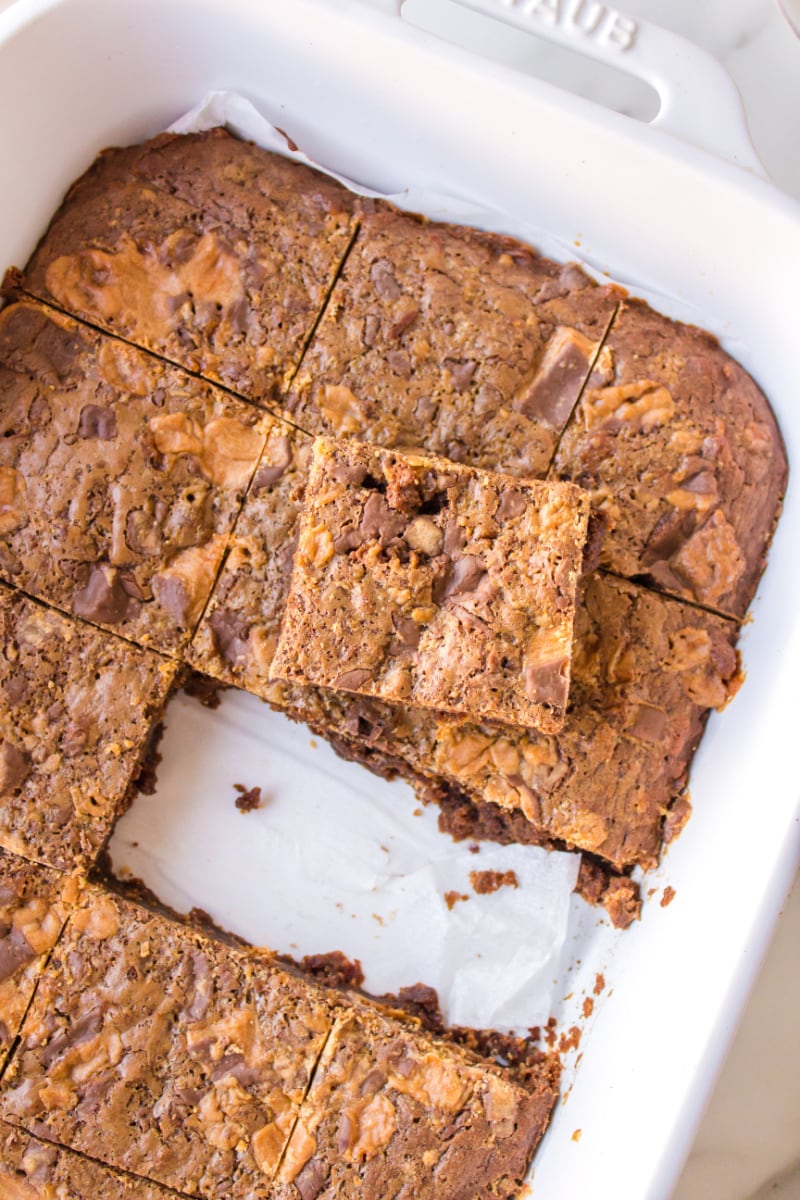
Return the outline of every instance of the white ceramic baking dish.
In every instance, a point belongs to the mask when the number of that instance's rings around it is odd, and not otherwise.
[[[538,0],[471,0],[471,6],[581,46],[649,79],[662,95],[662,115],[651,129],[437,40],[400,20],[395,0],[372,4],[351,0],[21,0],[0,16],[0,264],[24,262],[65,189],[102,145],[138,140],[164,127],[212,87],[242,91],[313,156],[368,185],[395,191],[415,183],[499,209],[509,232],[533,225],[633,290],[660,293],[662,309],[697,320],[717,333],[755,375],[774,403],[792,463],[800,450],[796,371],[800,222],[797,207],[760,177],[736,96],[726,77],[688,45],[598,5]],[[548,1200],[594,1196],[655,1200],[669,1195],[794,869],[798,851],[797,682],[800,671],[798,556],[800,493],[792,480],[771,557],[743,642],[747,684],[725,716],[713,717],[691,776],[694,817],[653,881],[677,891],[670,908],[648,903],[641,924],[619,939],[612,960],[603,959],[608,990],[582,1040],[583,1060],[535,1163],[534,1195]],[[586,934],[574,953],[592,953]]]

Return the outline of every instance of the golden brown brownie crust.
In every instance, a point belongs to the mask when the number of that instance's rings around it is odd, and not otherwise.
[[[305,983],[252,957],[99,890],[92,888],[69,922],[39,986],[22,1030],[22,1041],[4,1079],[0,1110],[7,1121],[95,1158],[190,1195],[270,1198],[270,1186],[333,1019],[331,1007]]]
[[[27,302],[8,306],[0,314],[0,484],[5,502],[0,513],[0,573],[6,580],[79,617],[113,629],[138,642],[172,654],[189,639],[203,611],[223,555],[226,539],[262,451],[268,418],[258,410],[118,340],[109,338],[56,312]]]
[[[627,301],[616,317],[582,399],[562,438],[550,477],[571,479],[592,491],[593,504],[605,519],[607,531],[600,553],[600,563],[622,576],[634,577],[683,598],[740,618],[744,615],[761,574],[786,483],[787,465],[780,435],[768,402],[751,377],[704,331],[668,320],[641,302]]]
[[[196,135],[162,135],[140,146],[105,152],[70,190],[24,273],[24,290],[258,401],[279,394],[293,373],[354,232],[356,198],[334,180],[216,129]]]
[[[0,584],[0,845],[17,853],[63,869],[90,865],[103,847],[137,770],[152,728],[159,719],[178,665],[53,611]]]
[[[286,401],[289,416],[311,435],[352,436],[389,448],[414,446],[459,462],[531,478],[546,472],[561,431],[577,399],[621,294],[612,287],[598,287],[575,265],[560,266],[542,258],[516,240],[454,226],[429,223],[382,204],[375,213],[367,213]]]
[[[37,1139],[14,1127],[0,1122],[0,1197],[4,1200],[117,1200],[173,1200],[177,1194],[134,1176],[121,1174],[71,1151]]]
[[[63,876],[38,864],[27,861],[0,849],[0,1074],[18,1033],[41,972],[60,935],[70,909],[78,899],[80,884],[76,876]]]
[[[521,481],[417,454],[386,451],[356,441],[316,440],[294,561],[293,577],[272,669],[273,676],[469,715],[554,730],[563,723],[568,691],[576,588],[588,520],[588,501],[579,488],[559,489],[538,481]]]

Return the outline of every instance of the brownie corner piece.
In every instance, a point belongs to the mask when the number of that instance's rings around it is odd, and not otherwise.
[[[745,614],[763,569],[768,545],[778,518],[787,477],[786,454],[773,413],[758,385],[708,332],[670,320],[641,301],[628,300],[621,307],[611,327],[586,388],[562,438],[551,471],[552,477],[570,478],[588,489],[606,524],[606,534],[600,553],[601,564],[618,574],[644,582],[670,594],[738,618]]]
[[[103,152],[85,174],[73,184],[20,278],[25,291],[262,404],[280,392],[296,366],[356,228],[358,199],[340,184],[305,166],[240,139],[220,128],[194,134],[162,134],[140,145]]]
[[[176,654],[186,644],[202,614],[222,560],[227,540],[263,446],[266,414],[171,365],[37,303],[24,301],[5,307],[0,314],[0,577],[48,603],[165,653]]]
[[[0,1087],[1,1118],[35,1135],[187,1195],[216,1200],[221,1194],[242,1200],[272,1200],[272,1182],[321,1051],[333,1023],[333,1010],[319,991],[254,954],[229,945],[91,884],[67,922],[58,949],[44,970],[21,1031],[19,1045]]]
[[[278,1200],[329,1200],[341,1196],[379,1197],[411,1194],[421,1200],[455,1200],[464,1196],[502,1198],[516,1197],[557,1098],[557,1091],[546,1075],[531,1090],[523,1089],[484,1063],[472,1062],[455,1048],[435,1043],[402,1025],[361,1009],[342,1014],[327,1042],[275,1181]]]
[[[103,846],[137,771],[153,725],[158,721],[177,670],[177,663],[64,615],[0,584],[0,846],[63,870],[91,864]]]
[[[314,447],[290,590],[273,665],[273,676],[464,715],[553,730],[563,724],[568,694],[576,594],[589,513],[588,497],[576,486],[519,480],[411,452],[385,450],[351,440],[318,439]]]

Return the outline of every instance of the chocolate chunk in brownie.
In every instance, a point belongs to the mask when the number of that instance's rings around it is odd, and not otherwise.
[[[0,1075],[19,1030],[48,955],[57,942],[69,912],[79,896],[79,884],[75,876],[66,876],[0,849]]]
[[[187,654],[188,662],[205,674],[263,696],[270,694],[270,669],[290,583],[299,512],[305,489],[312,440],[286,424],[276,421],[270,425],[264,450],[230,541],[230,548],[203,618]]]
[[[366,1200],[411,1196],[424,1200],[492,1200],[517,1195],[533,1153],[545,1129],[557,1094],[544,1067],[539,1085],[527,1091],[490,1069],[473,1064],[455,1048],[441,1047],[377,1015],[361,1011],[342,1014],[326,1046],[276,1179],[276,1200],[331,1200],[335,1197],[360,1197]]]
[[[62,869],[89,865],[102,849],[147,747],[151,729],[158,721],[176,671],[176,663],[49,609],[0,584],[0,845],[17,853]]]
[[[466,793],[472,801],[518,817],[514,825],[516,840],[563,845],[592,852],[621,870],[633,865],[652,866],[659,856],[664,815],[685,786],[690,761],[711,708],[722,708],[740,686],[736,623],[633,584],[598,573],[583,581],[577,615],[570,704],[563,728],[554,734],[461,720],[451,716],[321,689],[275,687],[272,700],[359,759],[381,771],[405,764],[413,779],[444,780]]]
[[[135,148],[105,151],[84,176],[72,186],[22,276],[22,287],[30,293],[258,401],[279,393],[292,375],[354,233],[357,198],[336,182],[308,168],[244,142],[219,128],[195,135],[162,135]]]
[[[743,368],[724,352],[712,336],[696,328],[670,321],[641,302],[627,301],[618,313],[579,405],[563,436],[550,476],[572,480],[589,489],[608,526],[599,562],[620,575],[638,578],[672,594],[734,616],[743,616],[756,588],[786,483],[786,459],[780,435],[766,398]]]
[[[271,675],[435,709],[553,731],[563,724],[569,685],[576,589],[589,513],[588,497],[578,488],[516,479],[409,452],[388,451],[352,440],[321,439],[315,441],[291,584]]]
[[[3,1080],[0,1112],[5,1120],[44,1138],[195,1197],[272,1197],[271,1184],[333,1020],[333,1011],[318,992],[259,956],[232,948],[99,889],[89,889],[82,905],[74,912],[45,971],[22,1029],[20,1045]]]
[[[353,436],[390,448],[413,446],[460,462],[532,478],[547,471],[560,432],[574,406],[621,294],[614,288],[596,286],[575,264],[555,265],[516,240],[449,225],[433,224],[383,205],[365,218],[285,403],[293,420],[312,435]]]
[[[228,394],[146,354],[39,305],[25,302],[5,307],[0,320],[0,576],[36,596],[86,620],[118,630],[128,638],[172,654],[189,639],[203,611],[224,552],[226,540],[263,448],[269,417]]]
[[[178,1194],[132,1175],[119,1173],[67,1149],[37,1139],[17,1128],[0,1122],[0,1196],[7,1200],[115,1200],[169,1200]]]

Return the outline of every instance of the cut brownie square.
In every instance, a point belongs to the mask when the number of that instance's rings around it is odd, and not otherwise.
[[[63,876],[59,873],[0,850],[0,1076],[4,1068],[7,1057],[18,1034],[41,972],[61,933],[70,910],[79,897],[79,884],[75,876]]]
[[[207,377],[219,381],[258,402],[280,392],[292,376],[353,235],[357,198],[336,182],[302,165],[239,140],[219,127],[204,133],[184,136],[166,134],[129,149],[106,151],[70,190],[24,272],[16,281],[28,292]]]
[[[384,205],[366,216],[287,398],[287,411],[300,427],[313,435],[352,436],[390,448],[411,446],[473,465],[525,477],[546,473],[560,433],[578,397],[620,296],[616,288],[596,286],[576,265],[556,265],[514,239],[448,225],[432,224]]]
[[[297,523],[306,485],[312,440],[289,425],[276,421],[269,426],[264,451],[230,541],[229,551],[204,615],[186,656],[191,665],[205,674],[264,697],[269,696],[271,664],[288,593],[297,534]]]
[[[0,1110],[4,1119],[37,1135],[195,1197],[270,1198],[271,1184],[333,1020],[333,1011],[319,992],[260,957],[217,942],[122,899],[92,888],[69,922],[44,973],[22,1029],[20,1043],[3,1080]]]
[[[722,708],[739,687],[740,676],[735,644],[739,630],[734,622],[635,585],[598,573],[583,580],[578,608],[570,704],[563,728],[554,734],[459,720],[447,715],[319,689],[273,685],[269,699],[335,742],[345,753],[382,772],[398,768],[413,780],[446,784],[466,794],[488,830],[503,823],[499,839],[557,844],[589,851],[621,871],[635,865],[651,868],[658,860],[665,814],[685,786],[690,762],[710,708]]]
[[[755,590],[778,514],[787,476],[786,456],[768,401],[748,374],[705,331],[671,321],[640,302],[628,301],[616,317],[583,397],[564,433],[550,476],[570,479],[589,489],[608,526],[599,561],[618,574],[643,580],[677,596],[738,617],[744,614]]]
[[[263,448],[269,417],[222,391],[121,342],[28,301],[3,308],[0,322],[0,575],[32,595],[164,652],[175,653],[191,637],[211,591],[229,533]]]
[[[568,692],[576,591],[589,512],[588,496],[576,487],[520,480],[421,455],[384,450],[358,442],[317,439],[314,447],[290,589],[272,670],[273,676],[457,713],[554,731],[563,723]]]
[[[387,1200],[390,1196],[399,1200],[496,1200],[517,1195],[534,1151],[546,1127],[558,1093],[544,1074],[538,1087],[526,1091],[495,1073],[380,1017],[362,1010],[341,1016],[324,1051],[276,1179],[276,1200]]]
[[[0,584],[0,845],[16,853],[64,869],[91,864],[103,847],[139,767],[153,726],[158,722],[178,664],[62,615]]]
[[[140,1178],[119,1173],[69,1150],[34,1138],[18,1128],[0,1122],[0,1196],[5,1200],[169,1200],[177,1194]]]

